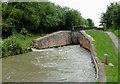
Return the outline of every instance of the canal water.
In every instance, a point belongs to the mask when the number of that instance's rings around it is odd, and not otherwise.
[[[65,46],[56,48],[52,48],[34,51],[25,54],[19,55],[3,58],[2,63],[3,63],[2,72],[2,81],[5,82],[93,82],[97,81],[95,79],[96,77],[94,65],[92,62],[91,56],[90,52],[86,50],[78,45],[71,45],[69,46]]]

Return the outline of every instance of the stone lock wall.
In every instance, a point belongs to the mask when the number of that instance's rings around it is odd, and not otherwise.
[[[96,41],[89,35],[85,33],[87,32],[83,31],[78,32],[64,31],[61,31],[57,32],[53,34],[48,35],[37,39],[32,40],[34,48],[36,46],[38,48],[47,48],[52,47],[65,45],[72,44],[78,44],[79,42],[80,46],[81,46],[85,48],[91,52],[92,57],[95,67],[97,75],[96,80],[99,80],[99,82],[106,82],[106,78],[105,74],[104,67],[105,66],[101,65],[101,61],[97,58],[97,53],[94,51],[96,50],[94,45],[93,42],[94,41]]]
[[[91,44],[90,44],[93,40],[94,42],[94,39],[90,37],[90,36],[85,33],[85,31],[80,31],[80,40],[79,41],[80,45],[88,50],[90,50],[90,49]]]
[[[41,37],[37,39],[32,40],[33,44],[34,47],[41,48],[46,48],[59,46],[71,44],[79,44],[85,48],[89,50],[90,50],[90,42],[91,38],[90,40],[88,36],[87,37],[84,31],[77,32],[65,31],[60,31],[58,32],[57,32],[53,34],[48,35],[43,37]]]
[[[70,44],[72,43],[71,38],[71,32],[69,31],[60,31],[58,32],[57,32],[53,34],[48,35],[37,39],[32,40],[33,44],[34,47],[41,48],[47,48],[52,47],[65,45]]]

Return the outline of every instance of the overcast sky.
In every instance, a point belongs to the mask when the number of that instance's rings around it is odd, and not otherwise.
[[[117,2],[120,0],[48,0],[63,7],[66,6],[77,10],[81,12],[82,16],[87,19],[87,18],[91,18],[94,22],[96,27],[97,26],[99,25],[100,17],[101,13],[106,11],[107,7],[108,4],[109,6],[111,2]]]

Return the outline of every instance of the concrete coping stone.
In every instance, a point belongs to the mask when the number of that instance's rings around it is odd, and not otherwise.
[[[37,39],[34,39],[34,41],[37,40],[35,41],[40,40],[41,40],[41,39],[49,37],[59,33],[70,32],[72,31],[59,31],[52,34],[49,34],[45,36],[41,37]]]
[[[95,44],[91,44],[91,47],[92,51],[96,50],[95,46],[93,45]]]
[[[94,39],[83,30],[84,31],[80,31],[86,38],[87,39],[91,42],[96,41]]]

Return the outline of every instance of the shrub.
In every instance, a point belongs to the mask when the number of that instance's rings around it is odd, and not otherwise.
[[[24,28],[23,28],[20,33],[22,35],[27,35],[28,33],[28,31]]]
[[[2,46],[2,57],[4,57],[14,55],[21,54],[27,52],[27,48],[26,50],[25,46],[23,46],[20,38],[21,36],[21,38],[25,36],[15,35],[17,36],[11,36],[4,40]]]
[[[31,37],[32,35],[29,33],[28,32],[24,27],[20,32],[21,35],[23,35]]]
[[[97,30],[103,30],[104,32],[104,28],[97,28]]]

